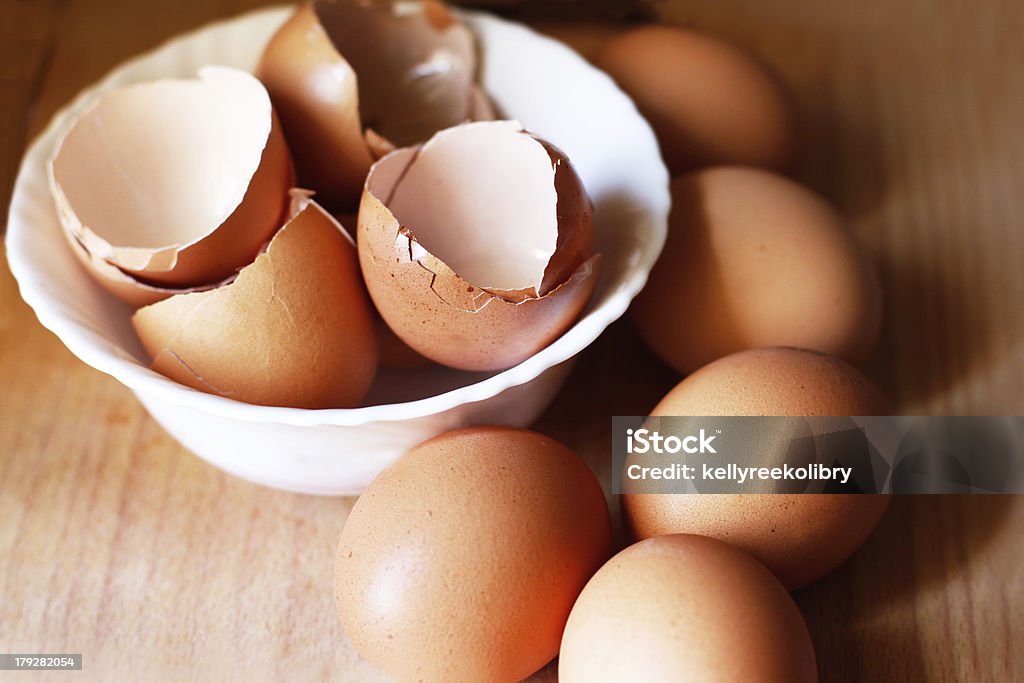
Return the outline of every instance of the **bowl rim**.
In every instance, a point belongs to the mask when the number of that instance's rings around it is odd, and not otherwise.
[[[625,313],[631,301],[643,287],[664,244],[670,204],[667,170],[663,164],[653,131],[628,96],[606,75],[561,41],[542,34],[522,24],[479,11],[458,10],[471,26],[491,24],[521,33],[523,40],[540,41],[567,61],[587,70],[608,89],[627,101],[639,124],[638,130],[660,166],[653,171],[665,178],[659,206],[648,205],[653,243],[624,274],[619,289],[599,306],[591,309],[555,341],[517,365],[470,384],[417,400],[349,408],[306,409],[252,404],[199,391],[180,384],[144,366],[119,347],[60,312],[42,280],[34,276],[33,268],[29,265],[27,231],[19,227],[28,198],[23,188],[29,175],[46,162],[57,135],[81,106],[137,64],[205,33],[214,33],[231,23],[264,19],[293,10],[293,5],[279,5],[247,12],[209,23],[171,37],[160,44],[117,64],[98,80],[83,89],[53,115],[43,131],[33,139],[21,161],[11,197],[5,241],[8,263],[23,300],[32,308],[40,323],[57,337],[81,361],[114,378],[134,392],[145,394],[147,400],[157,400],[233,420],[300,426],[332,425],[351,426],[376,422],[396,422],[440,414],[463,405],[480,402],[535,379],[545,371],[574,357],[596,340],[607,327]]]

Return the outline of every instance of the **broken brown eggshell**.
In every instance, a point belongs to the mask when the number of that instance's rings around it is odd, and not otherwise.
[[[196,80],[167,79],[127,86],[104,94],[77,118],[61,140],[47,167],[50,185],[60,220],[70,240],[88,254],[80,260],[105,286],[126,301],[143,301],[166,290],[193,288],[220,282],[251,261],[282,222],[294,173],[290,155],[264,86],[248,72],[222,67],[204,67]]]
[[[396,148],[421,142],[437,131],[465,121],[494,118],[494,110],[488,98],[476,84],[477,59],[474,34],[441,3],[434,0],[410,1],[320,0],[304,4],[274,33],[262,56],[256,73],[267,86],[281,119],[297,165],[300,183],[317,191],[319,200],[334,210],[357,205],[363,183],[373,161]]]
[[[516,121],[468,123],[440,132],[420,147],[400,149],[379,160],[369,172],[359,211],[358,248],[364,279],[379,313],[391,329],[414,350],[433,361],[459,369],[489,371],[510,368],[550,344],[575,322],[593,293],[600,275],[600,256],[593,253],[594,227],[591,202],[568,159],[555,147],[525,132]]]
[[[145,306],[161,301],[177,294],[208,290],[220,285],[173,289],[161,287],[137,280],[106,261],[89,253],[70,231],[62,230],[64,235],[75,257],[104,289],[134,308]]]
[[[376,373],[377,357],[374,316],[359,271],[355,246],[349,234],[324,210],[300,192],[300,207],[252,264],[242,269],[232,283],[211,291],[178,295],[137,311],[131,320],[145,348],[153,359],[152,368],[170,378],[198,390],[254,404],[316,409],[358,407]]]

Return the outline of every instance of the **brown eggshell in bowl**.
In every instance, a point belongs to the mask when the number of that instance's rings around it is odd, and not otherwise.
[[[189,387],[249,403],[302,408],[338,408],[358,406],[373,380],[378,362],[372,311],[360,278],[354,243],[335,220],[311,200],[281,229],[253,264],[241,270],[234,282],[212,291],[179,295],[137,311],[132,320],[147,352],[153,357],[153,369]]]
[[[418,2],[361,2],[354,0],[319,0],[301,5],[269,41],[256,71],[270,92],[284,124],[285,131],[296,158],[301,183],[317,191],[320,201],[333,209],[357,205],[364,180],[372,162],[395,147],[422,142],[436,131],[467,121],[494,117],[493,107],[476,83],[477,57],[473,34],[440,2],[425,0]]]
[[[177,289],[163,288],[138,280],[104,260],[90,254],[78,240],[68,230],[62,230],[63,234],[75,257],[98,283],[114,296],[135,308],[146,306],[166,299],[177,294],[208,289],[213,287]]]
[[[288,204],[288,189],[294,180],[291,158],[264,86],[249,73],[224,67],[203,67],[197,79],[168,79],[132,85],[104,94],[77,118],[60,142],[49,165],[49,179],[59,217],[64,227],[90,255],[86,266],[99,259],[137,279],[162,288],[191,288],[220,282],[251,261],[281,223]]]
[[[369,292],[386,324],[411,348],[435,362],[465,370],[500,370],[516,365],[552,342],[574,323],[590,299],[600,277],[601,256],[593,254],[593,223],[591,203],[565,156],[523,131],[516,122],[468,123],[438,134],[422,147],[398,150],[376,163],[368,178],[360,208],[358,235],[360,260]]]

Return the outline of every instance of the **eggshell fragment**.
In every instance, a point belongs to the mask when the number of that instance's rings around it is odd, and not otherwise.
[[[572,166],[560,151],[523,131],[517,122],[468,123],[439,133],[421,147],[398,150],[378,161],[368,176],[359,213],[359,253],[365,281],[380,314],[394,332],[414,350],[439,363],[466,370],[499,370],[515,365],[549,344],[573,324],[594,292],[600,273],[600,256],[593,254],[593,208]]]
[[[621,497],[627,525],[637,539],[673,533],[693,533],[721,539],[749,552],[774,572],[788,589],[799,588],[831,572],[863,544],[878,523],[889,502],[889,496],[861,494],[629,494]],[[813,416],[856,416],[889,414],[884,401],[868,379],[847,363],[825,354],[786,348],[749,350],[722,358],[686,378],[663,398],[650,414],[657,416],[743,416],[748,415]]]
[[[437,131],[468,120],[494,118],[493,106],[475,83],[477,65],[474,38],[468,28],[436,0],[402,1],[318,0],[301,6],[269,41],[257,71],[271,93],[295,155],[301,181],[318,192],[318,197],[330,206],[355,205],[371,162],[394,147],[420,143]]]
[[[744,167],[715,167],[674,179],[671,185],[673,203],[667,243],[644,289],[631,306],[631,316],[646,342],[664,360],[684,375],[728,353],[765,346],[793,346],[831,353],[856,363],[864,360],[876,342],[881,324],[881,289],[876,274],[836,210],[827,201],[789,179],[765,171]]]
[[[49,179],[62,225],[89,254],[87,266],[101,259],[139,280],[169,288],[185,288],[217,283],[251,261],[281,223],[293,174],[291,159],[264,87],[250,73],[223,67],[205,67],[197,80],[163,80],[133,85],[104,94],[76,120],[60,142],[49,165]],[[111,272],[104,268],[100,280],[109,279]]]
[[[354,243],[341,226],[313,201],[306,201],[252,264],[241,270],[234,282],[213,291],[180,295],[138,310],[131,321],[153,360],[152,369],[192,388],[255,404],[308,408],[357,407],[372,382],[377,363],[373,314],[359,275]]]
[[[135,308],[149,305],[178,294],[211,289],[219,285],[194,288],[174,289],[155,286],[136,279],[104,260],[89,253],[68,230],[62,230],[75,257],[101,286],[116,297]]]
[[[538,670],[556,655],[566,620],[579,591],[610,553],[610,523],[604,495],[594,475],[572,451],[552,439],[527,430],[499,427],[474,427],[444,434],[416,447],[378,477],[356,503],[344,527],[337,552],[335,582],[338,612],[345,629],[360,655],[400,681],[449,682],[520,681]]]
[[[806,683],[818,680],[815,654],[808,629],[795,603],[769,571],[749,555],[717,540],[693,535],[669,535],[642,541],[623,550],[602,567],[587,584],[573,608],[561,643],[558,676],[560,683],[619,683],[623,681],[692,682]]]

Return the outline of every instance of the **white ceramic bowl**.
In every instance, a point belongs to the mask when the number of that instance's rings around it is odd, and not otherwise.
[[[547,406],[567,376],[571,359],[623,313],[644,284],[664,242],[669,205],[668,180],[654,136],[629,99],[608,79],[567,47],[522,26],[479,13],[463,13],[479,37],[483,56],[482,81],[502,111],[563,149],[575,165],[595,203],[599,248],[606,268],[599,289],[583,317],[559,339],[519,365],[501,373],[477,374],[444,369],[381,372],[363,409],[305,410],[251,405],[195,391],[152,372],[130,324],[130,310],[99,287],[78,264],[64,243],[46,182],[45,165],[59,135],[73,117],[96,93],[133,82],[171,76],[190,77],[204,64],[222,64],[252,70],[267,39],[291,12],[284,7],[252,13],[187,34],[120,66],[58,113],[24,158],[12,197],[7,237],[8,258],[22,295],[44,326],[53,331],[78,358],[129,386],[149,412],[170,434],[199,456],[235,475],[275,488],[319,494],[358,493],[387,465],[412,446],[438,433],[469,424],[529,425]]]

